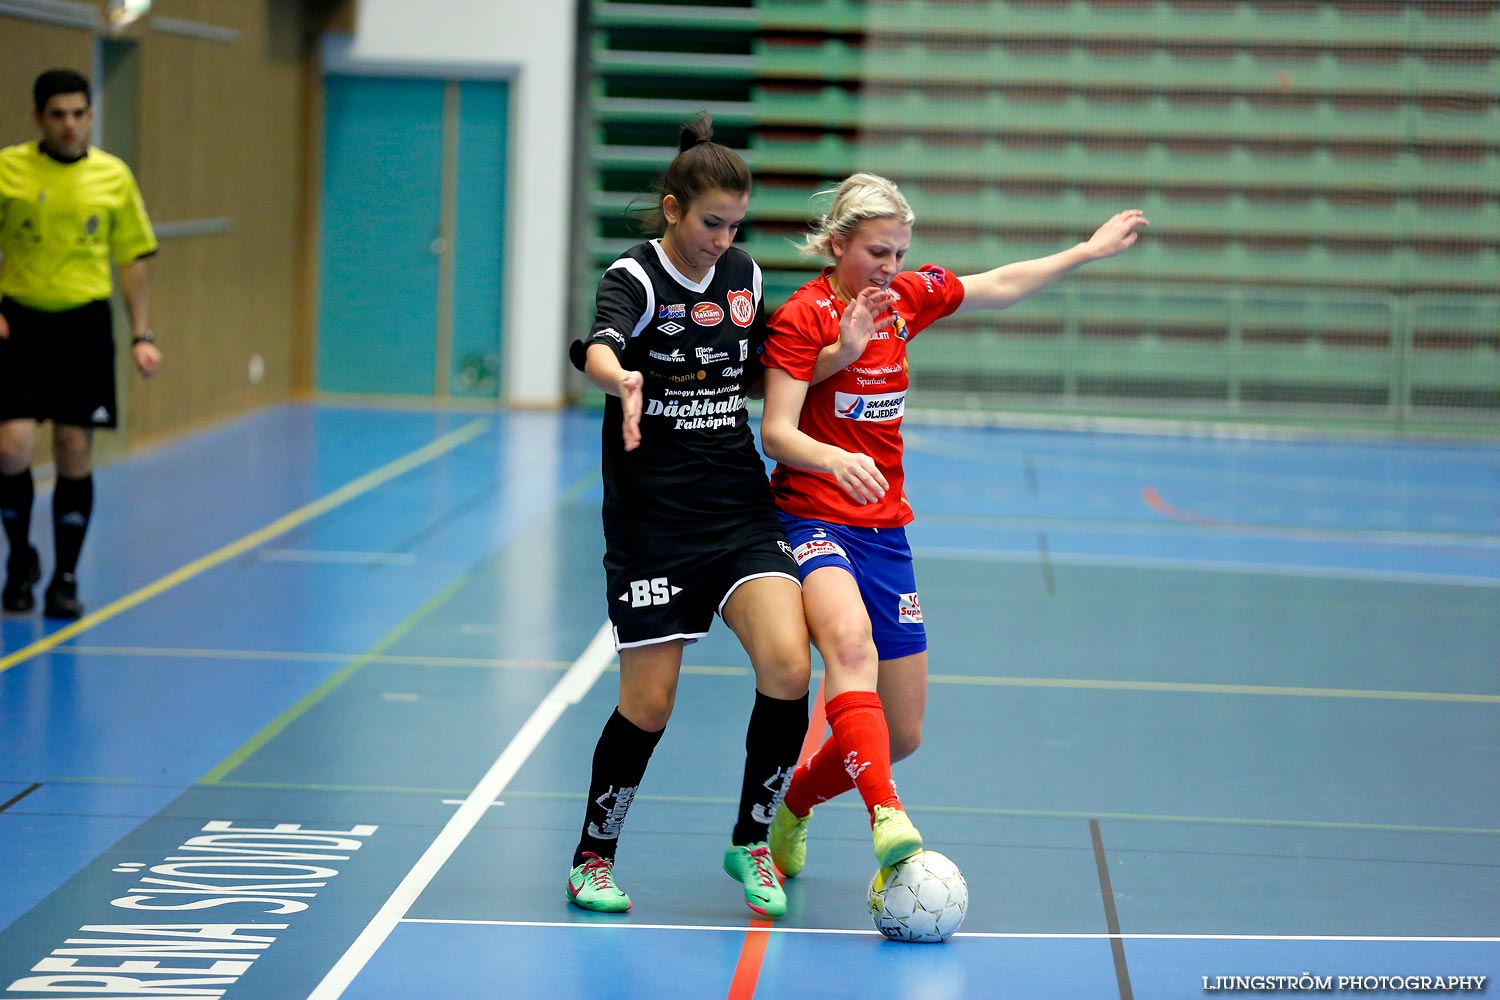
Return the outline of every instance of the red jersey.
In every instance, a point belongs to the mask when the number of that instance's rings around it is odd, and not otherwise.
[[[930,324],[954,312],[963,301],[964,289],[957,275],[934,265],[924,265],[919,271],[896,274],[889,286],[897,295],[893,328],[875,333],[859,360],[809,388],[799,419],[799,428],[815,440],[871,456],[890,487],[880,502],[861,506],[850,498],[831,476],[777,464],[770,482],[778,508],[788,514],[859,527],[889,528],[908,524],[914,516],[903,490],[903,446],[900,430],[908,384],[907,343]],[[781,368],[798,380],[811,382],[819,351],[838,340],[840,319],[845,306],[832,291],[826,269],[818,278],[800,287],[769,320],[769,335],[762,359],[765,367]]]

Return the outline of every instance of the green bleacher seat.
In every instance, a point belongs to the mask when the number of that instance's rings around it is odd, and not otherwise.
[[[594,66],[597,72],[613,75],[691,77],[716,77],[738,79],[753,79],[758,73],[758,62],[755,57],[746,55],[682,52],[672,53],[666,56],[662,53],[647,51],[622,51],[610,49],[606,41],[600,40],[594,44]]]
[[[1500,36],[1500,5],[1192,0],[731,0],[681,4],[615,1],[590,5],[589,249],[597,269],[634,241],[619,218],[662,168],[678,123],[707,109],[756,171],[756,188],[742,242],[762,265],[767,304],[774,307],[818,269],[792,243],[826,203],[808,197],[858,169],[896,178],[919,214],[909,262],[937,261],[964,273],[1058,251],[1122,207],[1144,207],[1154,228],[1137,249],[1002,313],[955,316],[921,349],[920,383],[972,404],[1025,398],[1035,404],[1132,413],[1167,404],[1220,413],[1330,413],[1343,406],[1398,415],[1424,406],[1500,410]],[[583,310],[598,273],[579,276]]]
[[[1423,46],[1478,49],[1493,48],[1493,39],[1500,36],[1500,11],[1483,4],[1429,4],[1434,13],[1420,13],[1418,4],[1331,3],[1305,7],[1283,3],[1262,4],[1224,0],[1218,3],[1174,3],[1167,0],[1125,6],[1079,0],[1047,4],[1025,1],[957,4],[943,0],[907,0],[901,3],[874,3],[863,0],[757,0],[761,29],[836,33],[863,32],[925,37],[1002,38],[1073,38],[1208,43],[1235,45],[1299,45],[1353,47],[1388,47],[1417,38]],[[1473,16],[1444,16],[1435,9],[1470,7]]]
[[[640,28],[666,31],[670,30],[717,31],[740,33],[753,30],[758,25],[757,9],[747,6],[693,5],[616,2],[594,2],[589,12],[591,24],[596,27],[623,28]]]

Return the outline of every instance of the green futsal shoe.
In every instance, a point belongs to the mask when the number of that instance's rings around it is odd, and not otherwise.
[[[630,909],[631,901],[628,895],[615,884],[612,871],[613,859],[603,858],[586,851],[583,856],[589,860],[571,870],[568,887],[568,900],[582,909],[598,912],[624,912]]]
[[[742,884],[747,904],[751,910],[763,917],[778,918],[786,914],[787,904],[786,897],[773,869],[770,849],[767,843],[760,842],[741,846],[732,845],[725,853],[723,865],[724,872]]]
[[[785,804],[780,803],[769,827],[769,844],[776,867],[785,878],[794,878],[805,868],[807,831],[812,811],[799,819]]]
[[[902,808],[874,806],[875,819],[872,830],[875,853],[881,867],[891,866],[919,852],[922,848],[922,838]]]

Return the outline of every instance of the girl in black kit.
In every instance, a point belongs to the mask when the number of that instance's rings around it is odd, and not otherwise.
[[[607,395],[602,433],[606,593],[620,664],[620,699],[596,746],[585,817],[568,884],[569,901],[586,910],[621,912],[632,904],[613,879],[616,847],[626,814],[673,709],[684,645],[706,635],[717,612],[734,631],[750,658],[756,677],[755,703],[749,719],[741,800],[723,870],[742,884],[749,908],[766,918],[783,916],[787,901],[770,861],[766,832],[796,763],[808,720],[809,647],[796,565],[774,512],[765,469],[747,422],[746,398],[761,387],[760,350],[766,335],[760,268],[732,242],[747,209],[752,179],[739,155],[713,141],[707,115],[683,128],[677,155],[659,183],[661,237],[632,247],[609,267],[598,284],[595,319],[588,337],[571,345],[571,360]]]

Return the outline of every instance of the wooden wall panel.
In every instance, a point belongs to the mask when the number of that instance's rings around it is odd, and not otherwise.
[[[303,305],[306,125],[309,41],[300,6],[291,0],[228,4],[202,0],[164,0],[153,5],[153,15],[237,31],[237,40],[226,42],[147,29],[135,32],[144,48],[139,176],[153,219],[163,223],[230,219],[228,232],[167,238],[152,268],[153,320],[169,362],[149,385],[131,384],[130,428],[133,438],[149,439],[288,397],[307,376],[294,370],[294,359],[307,356],[296,342],[309,334]],[[251,358],[261,359],[263,381],[251,383]]]
[[[73,68],[88,74],[93,58],[93,35],[89,30],[57,26],[0,13],[0,98],[0,146],[34,140],[38,133],[32,117],[32,86],[37,74],[52,68]]]
[[[140,82],[135,169],[154,223],[165,228],[161,251],[151,264],[152,319],[167,361],[151,382],[122,377],[125,433],[98,442],[103,455],[286,399],[311,386],[313,244],[310,208],[318,179],[315,138],[310,133],[321,91],[316,57],[317,35],[352,19],[355,0],[156,0],[149,15],[121,36],[140,45]],[[38,71],[70,65],[88,73],[94,61],[95,33],[0,14],[0,144],[29,140],[37,133],[30,116],[30,86]],[[229,220],[228,230],[197,235],[170,235],[173,225]],[[197,26],[232,31],[233,37],[195,37]],[[251,357],[259,357],[264,374],[258,385],[250,380]]]

